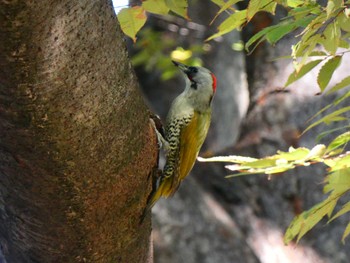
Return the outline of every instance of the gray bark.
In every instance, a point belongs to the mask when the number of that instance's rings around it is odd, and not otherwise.
[[[157,153],[155,137],[149,122],[149,113],[137,88],[137,81],[133,73],[111,3],[104,1],[1,1],[0,6],[0,182],[0,249],[6,262],[144,262],[148,261],[150,226],[149,217],[141,226],[139,220],[150,189],[151,174],[157,161]]]

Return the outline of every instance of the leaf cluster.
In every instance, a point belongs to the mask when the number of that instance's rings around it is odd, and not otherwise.
[[[328,168],[328,174],[324,181],[324,193],[330,193],[326,199],[294,218],[287,230],[284,239],[287,244],[295,238],[299,241],[302,236],[303,236],[319,222],[323,217],[328,216],[330,222],[336,218],[350,211],[350,201],[335,214],[333,212],[338,200],[346,193],[350,191],[350,152],[341,153],[342,149],[350,140],[350,132],[347,132],[335,138],[328,146],[320,144],[310,149],[304,147],[296,148],[290,147],[288,152],[278,151],[277,154],[259,159],[255,158],[240,156],[223,156],[208,158],[198,158],[203,162],[221,162],[232,163],[225,166],[228,170],[233,171],[238,173],[232,175],[228,175],[227,178],[251,174],[257,174],[261,173],[270,176],[294,169],[296,167],[308,166],[318,163],[324,163]],[[345,230],[342,240],[344,242],[345,238],[350,234],[350,222]]]
[[[136,35],[146,22],[147,18],[146,13],[147,12],[160,15],[166,15],[170,13],[176,14],[188,20],[187,10],[188,4],[187,0],[146,0],[142,2],[142,6],[135,6],[121,9],[121,10],[117,15],[119,22],[124,33],[135,41],[136,41]]]

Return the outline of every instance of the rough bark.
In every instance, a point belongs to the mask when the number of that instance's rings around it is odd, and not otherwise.
[[[1,1],[0,8],[0,184],[0,248],[7,262],[146,262],[148,258],[150,227],[149,218],[141,226],[139,220],[150,189],[150,175],[157,161],[157,153],[155,137],[149,122],[149,114],[137,88],[137,81],[133,73],[111,3],[104,1],[86,1]]]

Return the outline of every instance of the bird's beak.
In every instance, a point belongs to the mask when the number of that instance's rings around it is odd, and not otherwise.
[[[187,73],[188,71],[188,66],[185,65],[178,62],[172,60],[173,64],[183,71],[183,72]]]

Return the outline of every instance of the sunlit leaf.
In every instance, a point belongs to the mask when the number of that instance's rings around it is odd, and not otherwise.
[[[299,6],[300,6],[306,2],[303,0],[287,0],[287,6],[294,8],[298,7]]]
[[[340,196],[330,196],[323,202],[317,205],[313,208],[305,212],[305,216],[306,216],[304,223],[301,228],[297,238],[297,242],[309,231],[325,216],[327,215],[329,216],[333,211]]]
[[[320,158],[322,158],[326,151],[326,146],[322,144],[320,144],[315,146],[310,150],[309,154],[304,158],[307,160],[312,160]]]
[[[342,56],[335,56],[330,59],[323,65],[318,74],[317,78],[317,82],[322,92],[324,91],[324,90],[327,86],[333,74],[336,69],[340,65],[342,58]]]
[[[166,5],[164,0],[146,0],[142,2],[142,6],[146,11],[157,14],[164,15],[168,14],[169,10],[168,6]]]
[[[342,215],[350,211],[350,202],[347,202],[335,215],[327,222],[330,222]]]
[[[293,61],[294,65],[295,68],[297,72],[303,67],[307,64],[306,63],[309,59],[310,55],[314,50],[317,45],[321,42],[321,36],[318,34],[314,34],[307,40],[304,39],[304,35],[302,38],[298,43],[292,46],[292,56],[295,60]],[[302,60],[296,60],[299,56]]]
[[[256,158],[240,156],[231,155],[229,156],[222,156],[207,158],[197,157],[198,161],[203,162],[228,162],[239,163],[243,163],[252,162],[257,160]]]
[[[313,18],[312,20],[299,35],[302,35],[305,41],[309,40],[311,36],[313,36],[316,31],[323,26],[326,20],[326,14],[324,13],[322,13],[316,16],[312,16]]]
[[[347,225],[342,237],[342,242],[345,243],[346,236],[347,237],[350,233],[350,223],[347,224],[349,225]]]
[[[211,0],[211,2],[212,2],[219,6],[219,7],[223,7],[221,6],[225,5],[225,1],[223,0]]]
[[[278,151],[278,153],[276,156],[276,158],[284,159],[290,161],[301,160],[305,159],[308,155],[310,151],[309,149],[302,147],[295,149],[291,147],[289,150],[289,152],[286,152]]]
[[[265,40],[265,39],[269,41],[269,43],[274,44],[286,35],[299,27],[305,26],[308,25],[313,18],[313,16],[308,16],[301,19],[294,21],[288,21],[272,26],[267,27],[257,33],[252,37],[250,38],[246,44],[246,49],[248,50],[251,45],[257,41],[259,41],[255,44],[258,45],[261,41]],[[256,46],[252,48],[254,50]]]
[[[346,180],[346,185],[344,181],[342,187],[346,187],[350,188],[350,177],[348,169],[350,168],[350,154],[348,154],[336,160],[332,166],[331,167],[330,172],[339,171],[343,173],[348,173],[345,175],[343,175],[343,179]]]
[[[349,168],[350,164],[346,164],[346,162],[350,160],[349,159],[350,155],[345,155],[345,156],[338,158],[340,157],[333,158],[334,162],[331,167],[331,173],[327,175],[327,176],[324,181],[326,184],[324,187],[323,191],[324,193],[328,193],[332,192],[332,195],[338,195],[343,193],[350,189],[350,170]],[[335,168],[337,170],[332,170]]]
[[[281,173],[289,170],[294,168],[296,166],[291,163],[285,163],[287,164],[283,164],[268,168],[265,169],[264,173],[269,175],[272,174]]]
[[[209,37],[206,41],[213,39],[230,32],[235,29],[239,28],[246,20],[246,10],[241,10],[243,11],[238,11],[231,15],[219,25],[217,33]]]
[[[325,216],[330,213],[328,212],[333,210],[339,198],[330,198],[330,197],[322,202],[316,205],[310,209],[295,217],[291,223],[286,231],[284,238],[284,242],[287,244],[295,238],[297,237],[297,242],[310,230]]]
[[[210,23],[211,25],[221,13],[232,7],[232,5],[237,4],[235,3],[239,2],[243,0],[227,0],[229,1],[225,2],[222,4],[220,9]]]
[[[165,2],[169,9],[173,12],[187,19],[189,18],[187,13],[188,1],[186,0],[165,0]]]
[[[334,132],[341,130],[345,130],[350,129],[350,125],[345,125],[347,126],[343,126],[328,130],[322,132],[317,136],[316,141],[319,141],[326,136]],[[328,152],[327,152],[328,154],[330,153]]]
[[[119,13],[117,15],[121,28],[125,34],[132,38],[135,43],[136,40],[136,35],[138,31],[142,28],[145,23],[147,18],[146,17],[144,8],[139,6],[134,6],[136,7],[125,8],[121,9]]]
[[[340,147],[345,145],[346,144],[350,141],[350,132],[346,132],[338,136],[329,144],[327,148],[327,152],[333,151],[334,150]]]
[[[327,93],[328,94],[330,94],[346,87],[350,86],[350,76],[345,77],[342,81],[341,81],[331,88]]]
[[[274,44],[284,36],[286,35],[295,29],[296,29],[296,25],[293,23],[289,23],[282,25],[277,25],[279,26],[270,31],[266,34],[266,38],[269,43]]]
[[[257,44],[261,43],[266,37],[265,38],[266,33],[267,33],[276,28],[276,24],[275,26],[272,26],[265,28],[257,33],[249,39],[245,46],[246,50],[248,50],[250,46],[258,40],[260,39]],[[255,48],[254,46],[253,51]]]
[[[350,17],[347,17],[345,14],[345,12],[342,13],[337,16],[337,21],[339,24],[340,28],[346,32],[350,32]]]
[[[238,173],[225,176],[226,179],[237,177],[248,175],[252,175],[254,173],[246,172],[240,172],[242,173]]]
[[[327,18],[329,18],[333,12],[341,7],[343,2],[342,0],[328,0],[327,7],[326,5]]]
[[[339,116],[339,115],[344,113],[350,110],[350,106],[348,106],[335,111],[325,116],[319,120],[313,123],[305,129],[304,133],[314,127],[322,123],[324,123],[328,124],[332,122],[338,121],[346,119],[346,118]]]
[[[320,13],[320,6],[318,5],[312,5],[310,6],[302,6],[291,9],[289,13],[289,17],[293,17],[297,20],[301,19],[306,16],[312,14],[312,15],[316,15]]]
[[[269,12],[274,14],[277,3],[275,1],[267,0],[250,0],[247,9],[247,19],[248,21],[252,19],[252,18],[256,13],[260,11],[264,11]]]
[[[323,40],[321,43],[328,52],[333,55],[336,53],[340,41],[341,33],[339,26],[338,26],[336,21],[328,25],[324,31],[324,38],[321,39]]]
[[[336,105],[337,105],[345,100],[350,97],[350,90],[348,91],[344,94],[334,100],[333,104]]]
[[[303,66],[298,72],[294,71],[289,77],[287,81],[284,86],[286,87],[287,86],[304,76],[306,74],[319,64],[319,63],[323,61],[322,59],[318,59],[320,60],[315,60],[308,63]]]

